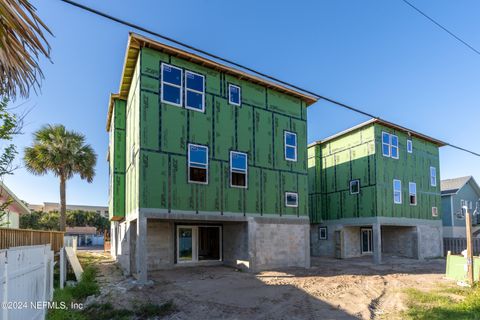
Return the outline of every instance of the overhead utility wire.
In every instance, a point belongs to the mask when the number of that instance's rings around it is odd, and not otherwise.
[[[116,22],[144,32],[171,42],[215,59],[229,64],[235,66],[276,82],[309,94],[313,96],[354,112],[364,115],[371,118],[380,119],[381,118],[372,114],[340,102],[305,89],[255,70],[230,60],[221,57],[203,50],[158,33],[135,24],[110,15],[89,7],[70,0],[59,0],[61,1],[84,10],[95,14]],[[480,157],[480,153],[475,152],[446,142],[448,146],[474,155]]]
[[[406,0],[401,0],[416,11],[423,16],[429,20],[437,26],[446,32],[455,39],[460,42],[467,47],[477,54],[480,55],[480,51],[475,48],[464,40],[459,37],[438,22],[436,20],[429,16],[418,8],[413,5],[413,4]]]

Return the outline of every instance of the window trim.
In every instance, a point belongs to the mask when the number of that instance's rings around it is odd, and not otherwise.
[[[285,192],[285,206],[288,207],[298,208],[299,202],[298,196],[298,192]],[[287,195],[295,195],[296,197],[296,204],[294,205],[289,205],[287,201]]]
[[[436,217],[440,216],[438,214],[438,209],[435,205],[433,208],[432,206],[432,217]],[[435,215],[434,213],[435,210]]]
[[[351,181],[350,179],[349,190],[351,195],[359,194],[360,192],[361,185],[360,184],[360,179],[352,179]],[[352,192],[352,183],[355,183],[353,182],[358,182],[358,191],[356,192]]]
[[[407,153],[408,153],[412,154],[413,152],[413,143],[412,139],[407,139]]]
[[[204,113],[206,108],[205,107],[205,94],[206,90],[205,85],[205,76],[201,74],[189,70],[185,70],[184,77],[185,101],[185,108],[191,110]],[[191,89],[187,87],[187,74],[193,74],[193,75],[201,77],[203,82],[203,92],[198,91],[194,89]],[[202,95],[202,109],[197,109],[193,107],[188,106],[188,94],[187,96],[188,91],[194,92]]]
[[[318,240],[328,240],[328,227],[326,226],[319,226],[318,229]],[[322,229],[325,230],[325,237],[322,237],[321,235],[321,231]]]
[[[161,80],[160,86],[161,94],[161,103],[163,103],[179,107],[183,107],[183,89],[184,81],[183,76],[184,76],[182,68],[177,67],[170,64],[165,63],[161,62],[161,68],[160,72]],[[180,70],[181,74],[180,76],[181,84],[179,85],[174,84],[167,82],[164,81],[163,72],[165,66],[167,66],[174,69]],[[170,86],[172,86],[180,89],[180,100],[179,104],[173,103],[174,102],[164,100],[164,94],[165,90],[163,90],[163,85],[164,83]]]
[[[188,143],[187,150],[187,167],[188,183],[190,183],[208,185],[209,181],[209,147],[204,145],[196,144],[192,143]],[[206,168],[204,168],[197,166],[191,166],[190,155],[190,147],[192,146],[206,148]],[[190,178],[190,168],[192,167],[200,169],[205,169],[206,171],[206,182],[192,181]]]
[[[284,133],[284,158],[286,161],[297,162],[298,158],[298,152],[297,148],[298,144],[297,135],[295,132],[293,132],[285,130]],[[291,134],[295,136],[295,143],[297,144],[293,145],[287,144],[287,134]],[[295,152],[294,153],[295,156],[294,159],[288,158],[287,155],[287,147],[293,147]]]
[[[230,177],[230,187],[233,188],[248,189],[248,154],[244,152],[236,151],[231,150],[230,153],[229,173]],[[241,170],[237,169],[238,170],[234,170],[232,166],[232,155],[235,154],[240,154],[245,155],[246,159],[246,165],[245,172],[241,172]],[[245,186],[241,186],[235,185],[232,184],[232,174],[233,172],[242,173],[246,174],[245,175]]]
[[[437,178],[436,167],[432,166],[430,166],[430,186],[433,187],[437,187]],[[431,178],[435,178],[434,180]],[[434,175],[432,173],[433,171]],[[434,181],[434,183],[431,182]]]
[[[381,139],[382,145],[382,155],[386,157],[391,157],[391,150],[390,145],[391,141],[391,137],[390,133],[383,131],[382,132],[382,141]],[[388,149],[388,154],[385,154],[384,151],[384,145],[386,145],[388,146],[387,151]],[[388,136],[388,143],[385,143],[383,138],[384,138],[385,135]]]
[[[417,190],[416,183],[414,182],[409,182],[409,204],[412,206],[416,206],[418,201],[417,194]],[[410,198],[413,194],[415,197],[415,203],[413,203],[411,202],[411,198]],[[415,193],[412,193],[410,188],[411,188],[412,185],[415,186]]]
[[[394,204],[402,204],[402,184],[401,180],[397,179],[393,179],[393,196]],[[400,184],[400,190],[398,191],[400,195],[400,199],[398,203],[395,198],[395,193],[397,192],[395,188],[395,182],[397,182],[397,180]]]
[[[228,86],[228,101],[230,105],[241,106],[241,100],[242,102],[241,93],[242,93],[241,88],[239,85],[237,85],[229,83]],[[230,89],[231,87],[235,87],[238,88],[239,92],[239,101],[240,102],[236,103],[231,100],[231,96]]]

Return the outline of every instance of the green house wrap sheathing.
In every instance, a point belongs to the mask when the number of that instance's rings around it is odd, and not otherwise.
[[[111,195],[109,203],[109,218],[115,220],[119,220],[124,218],[125,214],[125,158],[126,136],[125,126],[126,116],[126,104],[124,100],[118,99],[113,99],[114,109],[112,117],[112,124],[110,128],[110,140],[109,151],[110,159],[109,163],[110,177],[110,193]]]
[[[306,103],[300,99],[198,64],[148,48],[142,47],[140,51],[125,106],[124,161],[125,212],[130,213],[140,208],[159,209],[169,211],[217,212],[221,214],[250,214],[261,215],[276,214],[296,216],[308,216],[308,190],[306,142]],[[199,112],[167,104],[161,103],[160,67],[162,62],[205,75],[205,112]],[[208,185],[188,183],[187,152],[188,143],[205,145],[209,147]],[[230,187],[230,151],[240,151],[248,154],[248,189]],[[298,161],[292,162],[284,159],[284,131],[291,131],[297,134],[297,147]],[[235,106],[228,103],[228,83],[241,86],[241,106]],[[298,192],[299,208],[285,207],[285,192]],[[117,186],[122,189],[122,182]]]
[[[424,219],[437,219],[441,218],[432,216],[432,207],[437,207],[440,213],[440,181],[438,145],[415,136],[409,137],[406,132],[399,130],[375,122],[371,122],[366,125],[322,142],[309,146],[308,151],[308,162],[309,210],[311,223],[321,223],[322,221],[346,218],[369,217],[379,216],[386,217],[402,217]],[[399,140],[399,160],[382,156],[382,144],[381,140],[382,132],[386,132],[397,135]],[[394,204],[393,197],[393,179],[398,179],[402,181],[402,204]],[[417,205],[409,205],[408,182],[415,182],[417,189]],[[350,180],[360,179],[361,190],[359,194],[350,194]],[[437,169],[437,187],[430,186],[430,165]],[[407,138],[411,138],[414,148],[414,153],[407,153],[406,148]]]
[[[467,281],[467,272],[466,265],[467,261],[465,257],[461,255],[447,255],[446,270],[446,277],[458,281]],[[474,280],[479,282],[480,268],[480,257],[474,257]]]

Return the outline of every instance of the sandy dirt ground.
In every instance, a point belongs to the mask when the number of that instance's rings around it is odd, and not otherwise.
[[[407,288],[433,289],[439,286],[455,286],[451,281],[443,279],[445,268],[445,259],[421,261],[391,257],[387,258],[382,265],[373,265],[370,257],[345,260],[322,258],[312,258],[312,267],[308,269],[295,268],[254,274],[223,266],[195,267],[181,267],[171,270],[150,272],[151,284],[139,287],[132,278],[125,278],[118,266],[106,255],[100,252],[94,252],[101,258],[98,266],[100,273],[98,278],[103,292],[96,302],[111,302],[115,305],[124,308],[140,302],[149,302],[161,304],[172,300],[176,310],[165,318],[170,319],[401,319],[405,309],[403,292]]]

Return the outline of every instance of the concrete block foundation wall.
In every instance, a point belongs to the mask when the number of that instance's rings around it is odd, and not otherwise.
[[[324,256],[333,257],[350,258],[362,256],[361,247],[361,229],[373,227],[374,237],[373,243],[375,240],[375,231],[379,224],[381,232],[380,243],[381,253],[379,256],[380,261],[382,255],[392,255],[419,259],[439,257],[443,256],[443,229],[440,221],[433,220],[398,218],[363,218],[332,220],[319,224],[312,224],[310,230],[310,234],[311,256]],[[319,239],[319,227],[327,227],[327,239]],[[335,231],[340,231],[340,236],[335,236]],[[340,253],[336,252],[336,247],[341,248]],[[337,241],[341,244],[337,246]]]
[[[176,249],[176,225],[206,225],[210,224],[222,227],[222,264],[245,269],[253,272],[268,269],[290,267],[310,267],[310,251],[309,240],[310,226],[308,218],[299,219],[279,218],[249,217],[242,221],[216,221],[203,219],[193,220],[161,219],[147,218],[146,257],[147,272],[157,270],[166,269],[181,266],[175,263]],[[112,253],[127,274],[136,272],[136,252],[137,248],[136,221],[126,222],[119,223],[117,228],[112,223]],[[203,261],[192,265],[207,264],[214,261]],[[119,232],[117,239],[114,233]]]

